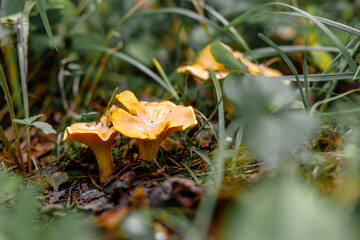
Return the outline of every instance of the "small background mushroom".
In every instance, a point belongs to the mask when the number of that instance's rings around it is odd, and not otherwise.
[[[198,54],[196,60],[194,64],[182,66],[177,69],[178,73],[190,74],[196,78],[204,81],[210,78],[210,74],[208,70],[209,69],[215,70],[218,80],[222,80],[226,78],[230,71],[222,64],[216,61],[210,50],[211,44],[207,44]],[[262,64],[258,65],[250,61],[245,59],[242,53],[233,50],[228,46],[222,43],[221,43],[233,56],[235,58],[241,62],[247,69],[250,74],[263,74],[266,76],[282,76],[281,72],[277,70],[268,67]]]

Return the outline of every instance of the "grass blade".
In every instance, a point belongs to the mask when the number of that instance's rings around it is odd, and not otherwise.
[[[209,228],[216,204],[218,198],[218,194],[221,187],[224,172],[223,155],[225,148],[225,121],[223,103],[222,99],[223,99],[221,88],[215,73],[212,69],[208,69],[213,80],[217,97],[218,110],[219,124],[219,150],[216,154],[213,167],[214,171],[210,176],[208,180],[197,211],[195,217],[193,224],[188,233],[187,237],[191,240],[200,240],[205,239]]]
[[[295,67],[291,61],[285,53],[272,41],[264,35],[260,33],[257,35],[262,39],[268,44],[275,49],[287,64],[291,70],[294,74],[294,76],[298,85],[299,91],[302,98],[303,103],[306,109],[308,110],[309,107],[305,98],[305,96],[302,87],[301,82],[298,75],[297,71]]]
[[[142,14],[140,14],[145,16],[163,14],[171,14],[169,13],[185,16],[194,20],[201,22],[203,22],[213,27],[219,31],[220,31],[224,32],[222,28],[214,22],[203,16],[193,11],[181,8],[173,7],[170,7],[166,8],[160,8],[154,9],[145,13]]]
[[[349,80],[354,78],[354,72],[347,72],[343,73],[336,73],[316,74],[307,74],[307,78],[308,82],[319,82],[328,81],[345,80]],[[288,76],[270,77],[263,77],[270,80],[276,80],[283,81],[281,80],[297,81],[297,80],[296,76],[292,75],[286,75]],[[304,75],[297,75],[299,81],[304,81]]]
[[[309,85],[307,76],[308,72],[307,61],[307,52],[306,50],[303,58],[303,65],[304,81],[305,99],[307,103],[308,108],[310,106],[309,93]],[[306,41],[306,45],[307,47],[307,43]]]
[[[196,137],[205,127],[212,119],[215,115],[220,105],[221,101],[219,101],[218,101],[216,106],[215,107],[213,111],[209,117],[199,129],[193,136],[184,148],[178,158],[177,158],[178,160],[181,159],[181,158],[185,152],[195,139]],[[224,97],[222,94],[221,99]]]
[[[40,14],[41,19],[47,34],[49,38],[58,53],[58,49],[54,40],[51,29],[46,12],[46,10],[45,5],[43,0],[36,0],[38,10]]]
[[[200,91],[214,86],[213,85],[212,83],[210,84],[202,85],[198,87],[191,89],[188,91],[183,95],[176,101],[176,104],[179,104],[188,97]]]
[[[257,64],[256,59],[253,55],[252,51],[244,39],[236,29],[237,28],[231,27],[230,26],[229,30],[233,35],[237,43],[239,43],[241,47],[245,49],[245,50],[253,59]],[[225,26],[229,24],[228,20],[226,19],[219,13],[217,11],[206,4],[204,4],[204,8],[211,14],[216,18]]]
[[[201,23],[204,23],[212,27],[221,33],[230,37],[231,38],[233,38],[233,35],[229,34],[225,29],[214,22],[203,16],[195,12],[185,9],[174,7],[170,7],[166,8],[159,8],[140,14],[146,17],[150,15],[165,14],[175,14],[179,15],[184,16],[197,21]],[[240,43],[240,45],[244,47],[244,49],[249,52],[250,55],[250,50],[247,46],[246,42],[240,39],[236,39],[236,37],[235,36],[235,41]]]
[[[244,133],[244,127],[245,126],[241,125],[238,130],[235,137],[234,155],[233,156],[231,170],[231,174],[234,174],[236,170],[236,160],[239,150],[241,143],[243,139]]]
[[[18,24],[16,29],[18,41],[17,45],[18,51],[18,58],[20,70],[21,87],[22,91],[23,101],[23,106],[25,115],[25,119],[30,117],[29,111],[28,96],[27,82],[28,68],[28,47],[29,25],[29,18],[31,10],[33,5],[26,2],[25,6],[25,10],[21,13],[18,19],[19,24]],[[31,147],[30,130],[28,127],[26,130],[27,153],[28,167],[30,173],[31,171],[31,156],[30,149]]]
[[[22,167],[17,157],[14,152],[13,147],[12,149],[11,144],[6,136],[6,135],[3,129],[0,124],[0,138],[3,143],[4,143],[5,147],[11,155],[13,159],[14,162],[21,171],[22,173],[23,171]],[[1,163],[3,159],[0,159],[0,163]]]
[[[339,53],[340,51],[339,49],[335,47],[321,46],[312,46],[296,45],[292,45],[286,46],[288,45],[278,46],[282,51],[286,53],[299,52],[320,51],[332,52]],[[253,56],[258,59],[272,56],[277,55],[277,51],[270,47],[265,47],[263,48],[251,49]]]
[[[190,168],[191,167],[189,167],[183,162],[180,163],[183,165],[183,166],[189,173],[196,183],[196,184],[201,185],[201,182],[198,178]]]
[[[209,157],[205,152],[198,148],[191,148],[190,150],[194,152],[200,156],[209,166],[212,170],[213,168],[212,163],[210,158]]]
[[[346,92],[342,94],[329,98],[327,98],[323,100],[316,102],[312,107],[310,111],[311,115],[312,114],[316,111],[316,108],[323,104],[340,99],[352,93],[360,91],[360,89],[353,89],[351,90]]]
[[[284,3],[276,2],[274,3],[270,3],[262,5],[258,7],[256,7],[239,16],[232,21],[227,25],[225,29],[227,29],[243,21],[247,21],[249,15],[263,8],[274,5],[278,5],[289,8],[293,10],[299,14],[301,16],[309,19],[314,22],[314,24],[318,26],[328,37],[332,40],[343,55],[347,61],[351,70],[355,72],[357,68],[356,64],[355,63],[346,49],[339,39],[317,18],[306,12],[298,8]],[[330,23],[334,25],[333,22],[328,21],[328,23]],[[347,30],[349,30],[348,27]]]
[[[335,34],[330,31],[324,24],[315,17],[308,13],[296,7],[292,6],[288,4],[277,2],[278,3],[274,3],[264,4],[267,5],[278,5],[290,8],[295,11],[299,13],[303,16],[311,20],[312,21],[332,40],[339,49],[347,61],[351,70],[356,72],[357,67],[354,61],[350,55],[349,53],[341,42],[335,35]]]
[[[218,137],[219,135],[219,152],[221,152],[224,150],[225,146],[225,119],[224,108],[222,100],[222,91],[218,80],[215,73],[212,69],[209,69],[211,77],[213,80],[214,85],[216,93],[217,99],[218,104],[219,102],[218,112],[218,116],[219,132]]]
[[[101,52],[108,53],[112,56],[122,60],[132,65],[140,70],[146,74],[154,80],[163,87],[170,93],[171,93],[171,91],[167,85],[161,77],[160,77],[150,69],[140,62],[125,54],[120,52],[113,52],[112,49],[106,47],[95,45],[85,45],[81,47],[83,47],[89,50],[90,49]]]
[[[339,29],[360,37],[360,32],[359,30],[348,26],[328,19],[316,16],[312,16],[315,18],[319,21],[325,24]],[[282,12],[278,12],[275,14],[280,14],[296,16],[304,17],[309,18],[299,13]]]
[[[12,130],[14,134],[15,139],[19,138],[18,130],[14,120],[16,117],[13,104],[12,101],[10,92],[3,69],[1,63],[0,65],[0,85],[4,91],[5,99],[7,103],[9,111],[9,113],[11,121]],[[21,149],[20,143],[18,140],[16,147],[17,147],[17,151],[19,155],[21,168],[19,169],[22,171],[24,170],[24,166],[22,154]],[[12,156],[13,156],[13,152],[8,149],[8,151],[10,151]],[[14,158],[14,161],[18,161],[17,158]]]
[[[153,58],[153,62],[155,66],[159,72],[171,92],[171,93],[176,100],[179,100],[179,97],[177,93],[174,88],[169,79],[165,73],[165,72],[161,66],[161,65],[157,60],[156,58]]]

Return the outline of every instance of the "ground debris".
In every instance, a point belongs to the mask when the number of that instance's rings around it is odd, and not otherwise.
[[[161,185],[157,187],[151,192],[150,197],[150,205],[159,206],[164,205],[168,206],[177,207],[196,208],[198,204],[203,188],[197,185],[193,180],[180,178],[171,178],[164,181]]]
[[[66,172],[62,172],[57,170],[56,166],[49,166],[42,172],[42,176],[44,176],[46,180],[50,183],[56,192],[58,192],[59,188],[60,185],[68,180],[68,176]]]
[[[97,189],[93,189],[88,191],[87,191],[81,194],[80,196],[80,200],[87,202],[90,201],[97,199],[104,196],[105,195],[104,192],[100,191]]]
[[[63,191],[55,191],[46,195],[45,198],[45,199],[49,199],[49,203],[51,204],[59,202],[61,197],[63,197],[65,194],[66,190],[61,190]]]

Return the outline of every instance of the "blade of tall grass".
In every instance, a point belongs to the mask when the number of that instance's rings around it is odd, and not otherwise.
[[[175,14],[185,16],[194,20],[201,22],[203,22],[215,28],[216,30],[224,32],[222,28],[214,22],[203,16],[193,11],[185,9],[174,7],[169,7],[165,8],[159,8],[153,9],[144,13],[138,14],[141,16],[146,16],[162,14]]]
[[[248,10],[245,12],[241,14],[235,18],[231,21],[225,26],[224,27],[225,30],[227,30],[236,25],[240,24],[240,23],[248,21],[248,20],[252,18],[250,16],[255,13],[266,8],[267,7],[265,3],[264,5],[261,5]]]
[[[110,39],[110,38],[114,32],[118,30],[124,22],[130,18],[145,2],[146,4],[146,0],[142,0],[140,1],[139,1],[128,11],[122,17],[114,26],[109,32],[106,37],[106,40]],[[102,43],[104,43],[103,41]]]
[[[205,152],[198,148],[192,147],[194,148],[190,148],[190,150],[194,152],[200,156],[209,166],[213,171],[213,168],[211,160],[207,154]]]
[[[181,103],[181,102],[190,96],[202,90],[213,87],[213,83],[210,84],[202,85],[198,87],[194,88],[193,88],[188,91],[177,100],[176,103],[177,104]]]
[[[11,144],[6,136],[6,135],[1,125],[0,126],[0,138],[3,143],[4,143],[5,147],[7,150],[11,155],[13,159],[13,163],[15,163],[18,168],[19,168],[21,172],[24,172],[22,168],[21,164],[16,155],[13,148],[12,149]],[[0,164],[2,161],[5,157],[2,159],[0,159]]]
[[[258,7],[256,7],[239,16],[230,22],[225,28],[226,29],[227,29],[243,21],[246,21],[248,16],[249,15],[254,12],[266,7],[273,6],[281,6],[289,8],[297,12],[302,16],[309,19],[325,33],[335,44],[347,61],[351,70],[355,72],[357,68],[355,63],[346,49],[339,39],[318,19],[310,14],[298,8],[284,3],[276,2],[274,3],[270,3],[262,5]]]
[[[339,116],[343,114],[348,114],[360,112],[360,108],[350,108],[352,109],[348,109],[339,111],[323,112],[315,112],[314,114],[317,116],[323,117],[332,116]]]
[[[111,29],[106,35],[104,39],[102,39],[99,43],[99,45],[103,46],[107,44],[108,41],[121,26],[127,20],[146,2],[146,0],[142,0],[138,2],[131,8],[131,9],[124,14],[121,18]],[[84,93],[84,90],[87,88],[90,77],[98,62],[102,58],[98,56],[93,56],[96,54],[92,53],[87,56],[90,56],[86,60],[86,62],[90,62],[89,66],[86,72],[81,85],[79,93],[77,99],[81,100]],[[83,24],[78,22],[77,20],[77,24]],[[122,45],[120,44],[117,46],[119,47]],[[85,9],[86,5],[85,3],[84,7]]]
[[[28,47],[29,25],[29,18],[31,10],[33,5],[26,1],[24,11],[20,15],[18,19],[18,24],[16,28],[17,35],[18,41],[17,46],[18,44],[18,58],[20,70],[21,85],[23,98],[23,106],[25,115],[25,119],[30,117],[29,111],[28,96],[27,82],[28,66]],[[31,153],[30,152],[31,147],[30,130],[28,127],[26,133],[27,151],[28,169],[30,173],[32,169]]]
[[[190,10],[174,7],[169,7],[165,8],[160,8],[154,9],[138,15],[136,16],[142,16],[147,17],[151,15],[166,14],[175,14],[187,17],[191,19],[195,20],[199,22],[202,22],[212,27],[219,32],[223,34],[228,36],[233,39],[237,42],[239,42],[241,46],[245,46],[244,49],[246,49],[246,43],[243,42],[239,39],[234,38],[232,34],[231,34],[225,30],[220,26],[218,24],[199,14]]]
[[[337,81],[333,81],[335,82],[332,82],[330,87],[329,88],[327,93],[324,98],[325,99],[329,98],[336,87],[337,85]],[[352,56],[356,53],[360,46],[360,41],[358,41],[355,46],[351,51],[350,55]],[[324,111],[327,106],[327,102],[326,102],[320,107],[320,111]],[[345,63],[339,71],[342,72],[346,69],[346,65]],[[355,37],[353,40],[355,41],[350,41],[349,45],[354,43],[358,37]],[[355,77],[356,76],[352,77],[355,78]],[[333,62],[330,64],[331,65]]]
[[[310,109],[306,100],[298,73],[295,67],[291,61],[285,53],[272,41],[264,35],[260,33],[257,35],[262,39],[269,45],[275,49],[287,64],[291,70],[294,74],[294,76],[298,85],[298,88],[304,105],[306,110]]]
[[[354,78],[354,72],[347,72],[343,73],[337,73],[317,74],[307,74],[307,78],[308,82],[319,82],[328,81],[345,80],[349,80]],[[293,81],[297,81],[296,77],[293,75],[286,75],[288,76],[270,77],[263,77],[269,80],[276,80],[280,81],[285,80]],[[299,75],[297,76],[299,80],[300,81],[304,81],[304,75]]]
[[[277,2],[278,3],[274,3],[264,4],[267,5],[277,5],[287,7],[299,13],[305,17],[309,19],[323,31],[335,44],[339,49],[347,61],[351,70],[355,72],[357,68],[357,67],[354,61],[344,46],[341,42],[335,35],[335,34],[328,29],[323,23],[316,18],[310,14],[296,7],[292,6],[288,4]]]
[[[354,75],[354,79],[356,80],[360,79],[360,75],[359,77],[360,71],[360,67],[359,65],[358,69]]]
[[[222,102],[218,101],[213,111],[209,117],[207,119],[202,125],[199,129],[193,136],[187,144],[183,149],[178,158],[176,159],[179,160],[181,159],[183,155],[195,139],[197,135],[201,132],[212,119],[215,115],[218,110],[219,107],[221,103]],[[224,97],[222,94],[221,99]]]
[[[352,34],[360,37],[360,32],[359,30],[348,26],[344,24],[333,21],[329,19],[324,18],[312,15],[315,18],[319,21],[327,25],[337,28],[341,30]],[[301,14],[292,12],[293,13],[288,12],[284,12],[278,11],[280,12],[276,12],[276,14],[280,14],[296,16],[303,17],[309,18],[308,17]]]
[[[218,116],[219,134],[218,132],[219,140],[218,138],[219,150],[220,152],[224,150],[225,146],[225,119],[224,108],[222,100],[222,91],[218,80],[215,73],[212,69],[209,69],[211,78],[212,78],[214,85],[218,102],[220,102],[220,104],[218,110]]]
[[[225,122],[224,111],[222,101],[222,97],[223,99],[221,88],[215,73],[212,69],[208,69],[213,80],[217,97],[217,103],[220,103],[218,111],[219,123],[219,144],[218,151],[216,154],[213,167],[214,171],[209,177],[205,188],[204,193],[201,199],[199,207],[196,213],[193,225],[190,229],[187,237],[192,240],[192,239],[201,240],[206,238],[218,197],[218,194],[222,185],[222,181],[224,173],[224,166],[223,159],[224,161],[225,139]]]
[[[155,66],[163,79],[167,85],[171,92],[171,93],[176,100],[179,100],[179,97],[177,93],[174,88],[169,79],[165,73],[165,72],[161,66],[161,64],[156,60],[158,59],[154,58],[152,59]]]
[[[307,59],[307,51],[305,51],[303,59],[303,67],[304,79],[304,83],[305,99],[307,103],[308,108],[310,106],[309,91],[309,84],[307,76],[308,72]],[[306,41],[306,45],[307,47],[307,42],[309,41]]]
[[[203,6],[204,4],[203,0],[201,0],[201,2],[198,0],[191,0],[192,3],[196,11],[199,15],[204,16],[204,8]],[[203,27],[208,36],[211,37],[211,35],[207,26],[204,22],[199,22],[199,25]]]
[[[201,185],[201,181],[199,179],[190,168],[191,167],[189,167],[183,162],[181,162],[181,164],[189,173],[193,179],[196,183],[196,184]]]
[[[229,30],[233,35],[236,41],[241,47],[245,49],[245,50],[255,62],[256,63],[257,63],[257,59],[253,56],[252,50],[250,50],[250,48],[243,37],[241,35],[234,27],[230,27]],[[204,4],[204,8],[217,19],[225,26],[229,24],[229,21],[225,18],[218,12],[214,9],[209,6],[210,5]]]
[[[341,52],[335,56],[335,57],[329,65],[323,72],[324,73],[328,72],[341,57],[342,56]],[[351,53],[352,49],[350,51],[350,49],[355,43],[358,39],[358,37],[356,37],[350,41],[345,47],[347,50],[348,48]]]
[[[100,65],[97,72],[95,77],[90,86],[87,96],[85,100],[85,105],[89,105],[93,94],[99,81],[104,69],[109,56],[111,53],[105,53],[101,58]],[[118,50],[120,48],[118,47],[114,48],[116,49],[111,49],[111,52],[114,52]]]
[[[8,143],[3,142],[7,145],[6,148],[10,150],[8,152],[7,155],[6,153],[4,157],[5,159],[10,152],[11,156],[14,149],[14,146],[20,142],[20,139],[24,136],[22,135],[26,134],[28,129],[29,129],[29,125],[28,125],[26,126],[25,126],[24,130],[20,133],[19,138],[15,139],[15,140],[10,146],[10,142],[8,141],[7,141]],[[0,133],[1,137],[0,135],[0,139],[3,139],[8,140],[1,126],[0,127],[0,132],[2,131],[2,133]],[[19,167],[17,168],[21,169],[21,165],[16,164],[18,163],[20,164],[18,160],[14,163]],[[22,170],[23,174],[25,172],[25,168],[23,172]],[[14,119],[14,121],[18,120],[19,119]],[[4,137],[5,135],[5,138]],[[16,155],[15,156],[16,158]]]
[[[150,69],[143,64],[127,55],[123,53],[119,52],[113,52],[112,49],[105,47],[97,45],[84,45],[83,47],[89,50],[89,49],[106,53],[109,53],[111,57],[112,56],[124,61],[132,65],[140,70],[150,77],[159,84],[163,87],[170,93],[171,93],[171,91],[167,85],[161,77],[160,77]]]
[[[360,91],[360,89],[353,89],[351,90],[346,92],[342,94],[329,98],[327,98],[323,100],[319,101],[315,103],[314,104],[311,109],[310,112],[310,114],[314,114],[315,110],[316,112],[317,107],[318,107],[323,104],[340,99],[352,93]]]
[[[106,111],[110,109],[112,101],[113,101],[113,99],[115,96],[118,90],[118,88],[117,86],[115,90],[114,90],[112,95],[107,105]]]
[[[0,81],[1,79],[0,85],[2,88],[4,92],[5,99],[7,103],[10,117],[11,121],[12,130],[14,134],[15,139],[18,139],[19,137],[17,126],[14,120],[16,117],[10,92],[5,75],[3,71],[2,65],[0,63]],[[21,149],[20,142],[18,142],[16,146],[18,154],[19,154],[20,163],[19,165],[21,166],[20,171],[24,172],[24,166],[22,154]],[[13,161],[18,161],[16,157]],[[9,148],[8,151],[10,151]]]
[[[14,103],[14,107],[19,110],[20,108],[21,110],[23,105],[22,103],[21,90],[19,73],[17,61],[16,51],[13,45],[12,45],[13,43],[9,41],[9,43],[11,47],[6,48],[2,48],[2,52],[4,55],[4,70],[7,74],[11,92],[11,95],[13,99]]]
[[[236,161],[240,146],[243,138],[244,132],[244,127],[245,126],[241,125],[238,130],[235,137],[234,155],[233,156],[231,168],[231,175],[235,175],[234,174],[236,170]]]
[[[335,47],[321,46],[316,46],[292,45],[286,46],[288,45],[281,45],[283,46],[278,46],[282,51],[286,53],[299,52],[321,51],[322,51],[338,53],[341,51],[339,49]],[[258,59],[272,56],[277,55],[277,51],[270,47],[265,47],[263,48],[251,49],[253,56]]]
[[[55,48],[58,53],[58,49],[54,40],[54,38],[51,29],[46,12],[46,8],[43,0],[34,0],[36,1],[38,10],[40,14],[41,19],[47,34],[51,42]]]

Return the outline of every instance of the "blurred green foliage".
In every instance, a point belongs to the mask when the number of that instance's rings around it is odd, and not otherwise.
[[[356,238],[356,223],[348,216],[348,212],[337,205],[332,201],[322,196],[310,185],[303,182],[304,181],[287,173],[277,177],[265,179],[260,183],[248,192],[239,196],[238,200],[230,211],[225,226],[225,235],[224,239],[239,239],[256,240],[260,239],[279,240],[286,240],[290,239],[295,240],[307,239],[311,240],[324,239],[332,240],[341,239],[351,240]]]
[[[296,94],[291,87],[279,81],[270,81],[261,77],[249,75],[232,74],[225,80],[224,87],[224,92],[226,96],[235,106],[239,115],[237,119],[244,125],[245,141],[266,165],[271,168],[277,168],[284,164],[284,159],[290,153],[301,147],[305,140],[319,128],[319,120],[298,109],[291,109],[291,105],[296,99]]]
[[[10,173],[0,169],[0,239],[15,240],[21,240],[25,239],[34,240],[44,239],[59,240],[67,239],[71,240],[92,239],[96,239],[96,230],[87,215],[70,210],[55,210],[55,212],[41,210],[44,206],[44,202],[39,192],[40,188],[35,184],[28,181],[19,176]]]
[[[335,46],[332,40],[310,21],[291,14],[290,9],[279,5],[253,9],[271,1],[208,0],[203,16],[190,1],[172,0],[147,1],[144,5],[132,0],[44,0],[46,11],[58,52],[54,48],[45,29],[38,8],[33,7],[30,16],[28,83],[32,117],[40,112],[44,113],[60,132],[71,122],[96,120],[104,110],[115,88],[119,86],[119,91],[129,89],[148,100],[165,99],[174,100],[170,94],[150,77],[149,73],[121,58],[112,56],[112,52],[120,52],[144,65],[149,70],[159,74],[153,63],[153,58],[158,60],[177,92],[184,97],[182,103],[195,106],[203,120],[213,112],[217,102],[210,82],[197,82],[176,72],[179,66],[195,59],[196,53],[208,43],[212,43],[212,54],[217,61],[234,71],[222,84],[225,101],[229,100],[234,108],[227,106],[227,117],[225,122],[213,120],[205,128],[202,138],[211,144],[220,138],[217,129],[228,129],[225,141],[228,147],[220,160],[233,159],[229,165],[233,174],[226,175],[229,169],[215,164],[206,172],[195,176],[201,183],[209,174],[220,187],[223,174],[235,183],[252,177],[245,174],[246,164],[259,160],[262,168],[259,179],[249,180],[247,191],[231,192],[231,206],[224,211],[223,219],[217,219],[222,225],[219,235],[227,239],[356,239],[360,213],[359,121],[358,96],[349,96],[326,109],[326,105],[310,116],[298,100],[298,90],[277,80],[239,73],[243,68],[218,41],[224,42],[239,52],[246,50],[234,33],[244,38],[250,49],[269,47],[258,38],[258,33],[264,33],[280,46],[304,46],[307,41],[314,46]],[[88,215],[80,214],[73,209],[49,212],[38,187],[28,179],[0,171],[0,240],[5,239],[96,239],[96,233]],[[17,22],[9,21],[0,27],[1,47],[1,62],[8,76],[18,119],[23,119],[24,111],[20,94],[19,78]],[[357,27],[358,1],[308,1],[290,1],[311,14]],[[151,224],[157,216],[142,209],[136,209],[126,216],[120,229],[128,239],[153,239],[154,230]],[[318,74],[325,70],[338,52],[338,48],[328,52],[288,53],[298,72]],[[311,85],[313,103],[337,94],[335,80]],[[24,8],[26,0],[1,0],[1,17],[19,14]],[[292,74],[285,62],[277,56],[270,56],[263,59],[253,59],[279,69],[285,74]],[[329,27],[344,45],[354,40],[347,50],[352,51],[357,41],[353,35],[343,29]],[[328,141],[333,132],[344,144],[323,148],[315,136],[323,134],[322,141]],[[231,32],[223,29],[224,22],[213,11],[228,21],[244,16]],[[331,69],[332,73],[341,73],[349,69],[340,56]],[[207,152],[191,147],[207,162],[211,162],[215,151],[212,145]],[[208,195],[215,198],[210,209],[204,208],[205,216],[211,215],[220,194]],[[194,226],[187,217],[180,230],[186,232]],[[9,126],[10,122],[2,109],[1,126]],[[75,158],[81,153],[72,151],[82,147],[76,142],[69,152]],[[80,172],[69,170],[69,177],[79,176]],[[201,170],[199,165],[194,167],[189,164],[188,171]],[[98,46],[108,50],[101,52],[88,46]],[[37,123],[38,127],[51,131],[49,126]],[[197,21],[198,16],[207,18],[208,23]],[[185,141],[189,130],[186,134],[177,134]],[[205,235],[208,229],[195,229]],[[309,65],[308,70],[302,67],[304,62]],[[188,159],[198,158],[193,153]],[[328,126],[334,126],[335,130],[330,131]],[[328,195],[321,194],[315,186]],[[60,144],[59,149],[63,152],[64,146]],[[246,58],[251,59],[251,54],[247,53]],[[0,105],[5,102],[1,97]],[[323,191],[327,187],[332,191]]]

